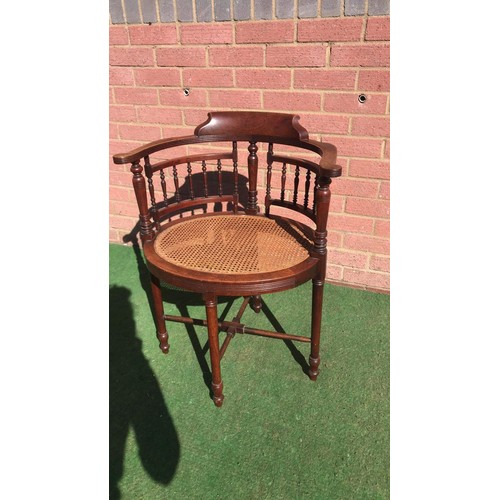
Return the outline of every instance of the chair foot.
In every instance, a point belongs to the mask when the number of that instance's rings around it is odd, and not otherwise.
[[[224,396],[222,392],[223,387],[223,383],[222,382],[218,384],[216,384],[212,383],[211,385],[213,393],[213,399],[215,406],[220,407],[222,406],[224,400]]]
[[[250,298],[250,306],[252,310],[256,313],[260,312],[262,308],[262,300],[260,295],[255,295]]]
[[[309,357],[309,360],[310,368],[308,372],[309,377],[312,381],[316,381],[319,373],[319,366],[320,360],[319,356],[318,358]]]
[[[157,332],[157,337],[159,341],[159,346],[161,350],[164,354],[168,354],[169,352],[170,346],[168,342],[168,333],[164,332],[166,333]]]

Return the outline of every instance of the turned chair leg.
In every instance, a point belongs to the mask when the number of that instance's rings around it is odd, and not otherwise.
[[[309,359],[310,368],[308,372],[310,379],[314,381],[316,380],[319,372],[320,356],[319,355],[322,308],[324,284],[324,280],[313,279],[312,304],[311,335],[311,351]]]
[[[221,378],[219,338],[218,337],[219,331],[217,311],[217,297],[213,294],[208,294],[204,296],[207,319],[208,335],[212,373],[212,381],[211,385],[213,393],[213,400],[216,406],[218,407],[222,406],[224,396],[222,392],[223,388],[223,383]]]
[[[156,333],[159,343],[160,348],[164,354],[168,354],[170,346],[168,342],[168,333],[166,328],[166,324],[164,316],[164,311],[160,280],[154,275],[150,274],[151,280],[151,287],[153,300],[154,318],[156,326]]]

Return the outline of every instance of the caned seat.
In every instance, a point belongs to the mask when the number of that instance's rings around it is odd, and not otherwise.
[[[331,178],[341,176],[341,169],[336,163],[336,146],[311,140],[295,115],[255,112],[209,112],[208,120],[196,128],[193,135],[156,141],[128,153],[113,156],[117,164],[131,163],[132,180],[138,204],[141,237],[146,263],[150,272],[153,301],[153,314],[162,351],[168,354],[170,347],[165,320],[207,326],[212,370],[212,391],[215,404],[221,406],[224,398],[220,361],[234,333],[247,333],[281,339],[311,343],[309,378],[316,381],[319,371],[319,349],[323,289],[326,267],[327,224]],[[312,279],[312,302],[311,335],[307,336],[257,329],[241,324],[241,318],[248,303],[256,313],[261,309],[261,295],[293,288]],[[207,320],[164,314],[161,287],[161,281],[202,294],[206,308]],[[217,316],[217,296],[243,296],[242,306],[233,321],[222,321]],[[258,142],[267,142],[264,203],[259,207],[257,188],[258,158]],[[198,145],[196,152],[179,157],[170,157],[152,164],[151,155],[174,147]],[[275,152],[277,145],[292,146],[316,153],[320,158],[318,162]],[[238,168],[238,144],[248,140],[247,179]],[[230,151],[215,151],[210,147],[200,154],[199,145],[230,143]],[[193,173],[194,163],[201,163],[201,172]],[[223,160],[230,160],[230,172],[223,168]],[[221,346],[219,340],[221,331],[227,335]],[[279,207],[280,214],[273,214],[274,207]],[[229,179],[229,193],[225,185]]]

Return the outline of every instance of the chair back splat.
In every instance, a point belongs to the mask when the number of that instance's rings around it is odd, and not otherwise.
[[[296,114],[222,111],[208,113],[208,119],[194,130],[193,135],[158,140],[123,154],[114,155],[114,163],[131,164],[132,182],[138,205],[140,234],[147,266],[150,272],[156,333],[163,353],[169,353],[170,346],[165,320],[207,326],[212,372],[212,397],[216,406],[221,406],[224,398],[220,362],[231,339],[238,333],[242,333],[311,343],[308,377],[315,381],[318,375],[323,288],[326,274],[327,228],[331,179],[341,175],[341,167],[336,164],[337,150],[333,145],[312,140]],[[310,337],[251,328],[240,321],[247,304],[257,313],[263,308],[261,294],[278,292],[292,288],[312,280],[312,312]],[[206,309],[206,320],[165,314],[161,290],[162,282],[202,294]],[[243,296],[243,302],[233,322],[217,318],[217,297],[222,296]],[[259,183],[259,147],[265,156],[262,178],[266,191],[260,201],[257,187]],[[246,147],[248,153],[246,170],[238,164],[238,147]],[[295,157],[296,148],[316,155],[318,159]],[[226,338],[219,348],[219,332],[225,332]],[[174,152],[183,147],[181,156]]]

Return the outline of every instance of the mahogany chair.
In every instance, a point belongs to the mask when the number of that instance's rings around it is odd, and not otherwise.
[[[299,123],[299,116],[281,113],[224,111],[208,113],[208,120],[196,127],[193,135],[154,141],[128,153],[113,155],[115,164],[131,163],[132,181],[139,209],[140,232],[145,260],[150,273],[155,324],[161,350],[166,354],[170,346],[165,320],[207,326],[211,363],[213,400],[216,406],[221,406],[224,400],[220,361],[230,341],[237,332],[311,343],[308,375],[312,381],[318,377],[320,358],[319,354],[323,291],[325,280],[327,249],[327,220],[329,208],[331,178],[341,176],[341,167],[336,164],[336,149],[333,145],[309,139],[307,131]],[[310,337],[252,328],[239,322],[248,303],[257,313],[261,308],[261,295],[293,288],[312,279],[312,315]],[[164,314],[161,281],[202,295],[206,310],[206,320]],[[233,321],[220,321],[217,314],[217,296],[244,297],[243,303]],[[259,213],[257,186],[258,164],[258,143],[267,143],[265,177],[264,214]],[[238,144],[241,140],[248,144],[248,186],[244,207],[241,202],[241,175],[238,171]],[[166,149],[197,144],[195,153],[151,163],[149,156]],[[275,148],[280,145],[291,146],[316,153],[319,157],[317,162],[276,153]],[[229,194],[223,185],[223,160],[228,160],[232,182]],[[199,146],[215,142],[229,145],[222,152],[207,147],[205,152],[199,154]],[[182,164],[186,166],[184,197],[179,186],[179,168]],[[274,206],[287,208],[291,217],[270,214]],[[294,214],[302,214],[302,219],[310,219],[316,228],[293,219]],[[208,212],[206,206],[217,204],[226,209],[216,212]],[[200,192],[195,192],[195,175],[202,179]],[[201,174],[193,174],[194,163],[201,164]],[[220,347],[219,332],[226,332],[226,337]],[[166,178],[171,182],[173,191],[168,194]],[[287,173],[292,177],[287,186]],[[215,186],[208,181],[215,178]]]

